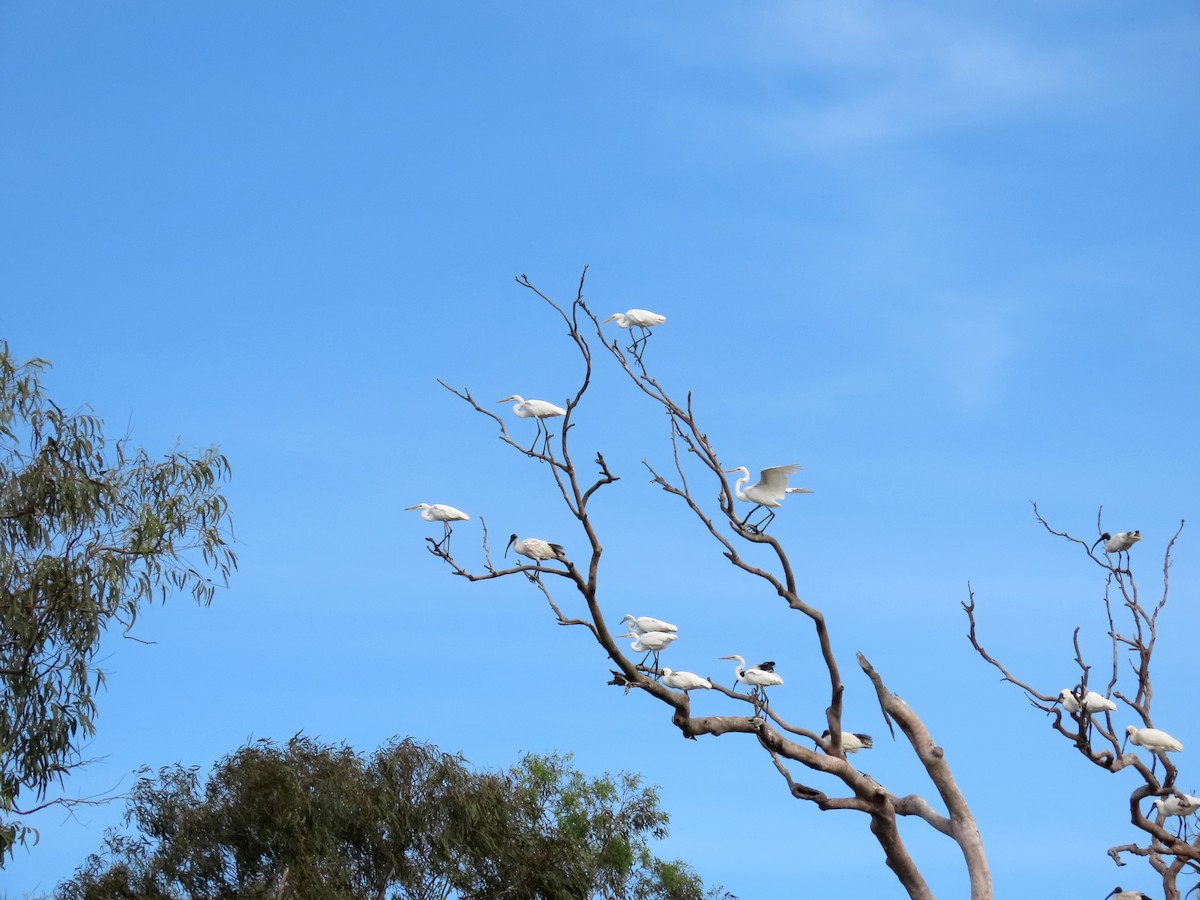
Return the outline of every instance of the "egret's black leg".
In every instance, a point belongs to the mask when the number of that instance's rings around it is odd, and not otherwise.
[[[746,528],[753,532],[757,532],[756,526],[748,525],[748,521],[753,514],[763,507],[759,503],[749,511],[741,522],[740,527]]]

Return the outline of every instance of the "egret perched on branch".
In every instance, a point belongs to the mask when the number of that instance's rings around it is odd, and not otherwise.
[[[1094,691],[1089,691],[1083,699],[1083,711],[1088,714],[1109,711],[1114,711],[1118,708],[1115,703]],[[1075,690],[1063,689],[1058,696],[1058,701],[1069,714],[1076,714],[1080,708],[1079,696],[1082,692],[1082,688],[1076,688]]]
[[[739,663],[735,668],[735,678],[738,683],[746,684],[751,686],[756,718],[761,710],[769,705],[765,692],[766,687],[783,684],[783,678],[774,672],[775,661],[764,662],[746,669],[745,660],[740,656],[733,655],[720,657],[726,660],[735,660]]]
[[[866,734],[852,733],[843,731],[841,734],[841,740],[843,749],[846,754],[851,754],[857,752],[862,749],[871,749],[873,746],[873,740],[871,736]],[[829,740],[831,733],[827,728],[822,734],[822,738]]]
[[[645,632],[647,633],[630,632],[617,636],[632,638],[631,649],[635,652],[645,652],[645,656],[639,665],[644,665],[647,659],[653,654],[655,669],[659,667],[659,652],[679,637],[675,633],[656,631]]]
[[[646,633],[653,631],[677,633],[678,628],[674,625],[653,617],[635,617],[631,614],[626,614],[621,621],[631,632]]]
[[[444,526],[444,537],[440,542],[434,543],[434,547],[439,549],[445,546],[447,554],[449,552],[448,543],[452,531],[450,521],[469,520],[470,516],[462,511],[446,504],[434,504],[420,503],[404,509],[408,510],[421,509],[421,518],[429,522],[441,521]]]
[[[1173,752],[1182,751],[1183,747],[1182,743],[1165,732],[1154,728],[1138,728],[1130,724],[1126,729],[1126,741],[1150,750],[1155,754],[1152,764],[1152,773],[1157,761],[1157,753],[1162,752]]]
[[[741,467],[725,470],[726,473],[742,472],[742,476],[735,484],[734,491],[737,499],[755,504],[740,524],[756,533],[761,533],[775,516],[773,509],[781,506],[780,501],[789,493],[812,493],[806,488],[787,488],[787,477],[801,470],[799,465],[786,465],[761,469],[759,482],[743,490],[742,486],[750,480],[749,470],[745,467]],[[768,507],[768,515],[755,525],[747,525],[750,516],[761,507]]]
[[[1094,551],[1096,547],[1101,541],[1105,542],[1104,548],[1106,553],[1116,553],[1118,572],[1120,568],[1120,558],[1122,551],[1126,557],[1126,566],[1125,571],[1129,572],[1129,550],[1134,544],[1142,539],[1140,530],[1120,532],[1114,535],[1104,532],[1092,546],[1091,551]]]
[[[619,327],[625,329],[637,328],[640,336],[627,349],[640,360],[639,344],[643,348],[650,335],[650,328],[663,324],[666,320],[665,316],[643,309],[628,309],[625,313],[615,313],[605,320],[602,324],[615,320]]]
[[[543,422],[545,418],[560,417],[566,415],[566,410],[545,400],[526,400],[519,395],[512,395],[496,402],[500,403],[515,401],[513,412],[520,418],[535,418],[538,430],[530,449],[531,453],[537,442],[537,434],[545,433],[545,438],[547,445],[550,435]]]
[[[664,667],[662,671],[661,683],[669,687],[686,692],[695,689],[712,689],[711,681],[689,672],[677,671]]]
[[[1113,900],[1153,900],[1147,895],[1139,891],[1127,890],[1123,890],[1120,886],[1116,886],[1104,900],[1109,900],[1110,897]]]

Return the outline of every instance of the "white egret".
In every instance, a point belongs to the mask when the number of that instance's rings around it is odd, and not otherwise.
[[[1110,897],[1113,900],[1153,900],[1147,895],[1139,891],[1127,890],[1123,890],[1120,886],[1116,886],[1104,900],[1109,900]]]
[[[756,717],[761,709],[769,705],[765,692],[766,687],[784,684],[782,677],[774,672],[775,661],[764,662],[747,668],[744,659],[737,655],[719,657],[726,660],[736,660],[738,664],[735,668],[735,678],[738,683],[749,685],[752,690]]]
[[[1161,752],[1173,752],[1182,751],[1183,747],[1182,743],[1165,732],[1154,728],[1138,728],[1130,724],[1126,729],[1126,740],[1151,751],[1155,754],[1152,761],[1152,773],[1155,769],[1157,758],[1157,754]]]
[[[806,489],[789,489],[786,484],[789,476],[801,470],[799,465],[785,465],[761,469],[759,481],[743,490],[743,486],[750,480],[750,471],[745,467],[738,467],[724,471],[728,473],[740,472],[743,476],[735,483],[734,492],[737,499],[755,504],[742,521],[741,525],[756,533],[761,533],[775,516],[773,509],[781,506],[780,501],[789,493],[803,492],[812,493]],[[768,515],[756,525],[747,525],[750,517],[761,507],[768,507]]]
[[[841,735],[843,751],[847,754],[851,754],[857,752],[862,749],[871,749],[873,746],[873,740],[870,735],[843,731]],[[831,732],[827,729],[822,734],[822,738],[829,740]]]
[[[620,622],[632,632],[645,633],[653,631],[666,632],[677,632],[678,628],[674,625],[653,617],[635,617],[631,614],[626,614]]]
[[[666,686],[686,692],[695,689],[712,689],[711,681],[687,671],[676,671],[663,667],[661,681]]]
[[[632,353],[640,359],[639,344],[643,348],[650,335],[650,328],[663,324],[666,320],[665,316],[643,309],[628,309],[625,313],[615,313],[605,320],[602,324],[615,320],[618,327],[625,329],[638,328],[639,336],[628,349]]]
[[[1084,712],[1089,714],[1107,711],[1114,711],[1118,708],[1114,702],[1094,691],[1089,691],[1084,699],[1082,704]],[[1059,693],[1058,701],[1068,713],[1075,714],[1080,710],[1080,704],[1076,692],[1069,689],[1064,689]]]
[[[537,442],[537,436],[544,431],[547,444],[550,435],[542,420],[548,418],[565,416],[566,412],[563,408],[544,400],[526,400],[519,395],[512,395],[496,402],[500,403],[515,401],[513,412],[520,418],[535,418],[538,430],[533,443],[530,448],[531,453]]]
[[[1097,545],[1103,541],[1106,554],[1111,553],[1117,554],[1117,567],[1120,572],[1120,557],[1123,552],[1126,557],[1126,566],[1125,571],[1129,572],[1129,550],[1134,544],[1142,539],[1140,530],[1121,532],[1114,535],[1104,532],[1092,546],[1091,550],[1094,551]]]
[[[462,511],[446,504],[434,504],[421,503],[405,508],[407,510],[421,509],[421,518],[429,522],[442,522],[444,526],[444,535],[443,540],[434,544],[434,548],[441,548],[444,544],[448,553],[449,538],[452,530],[450,525],[451,521],[469,520],[470,516]]]
[[[632,638],[631,649],[635,652],[645,652],[645,656],[639,665],[644,665],[647,659],[653,654],[655,668],[659,669],[659,652],[677,639],[678,635],[674,633],[658,631],[653,631],[642,633],[632,631],[618,636]]]

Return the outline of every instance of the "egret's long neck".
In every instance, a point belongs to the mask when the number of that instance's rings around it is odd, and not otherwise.
[[[748,498],[744,495],[743,487],[750,479],[750,473],[744,468],[742,468],[743,475],[738,479],[735,485],[735,494],[738,500],[749,502]]]

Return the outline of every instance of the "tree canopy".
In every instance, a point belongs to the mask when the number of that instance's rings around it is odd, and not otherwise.
[[[411,739],[393,740],[369,755],[299,735],[282,745],[263,739],[220,760],[206,780],[195,769],[172,765],[140,780],[131,793],[125,822],[136,827],[135,834],[108,833],[105,852],[94,856],[55,893],[60,900],[96,900],[121,897],[180,898],[272,897],[347,898],[603,898],[607,900],[686,900],[733,896],[703,889],[701,880],[686,863],[661,861],[650,851],[650,841],[665,836],[668,818],[655,791],[631,773],[591,778],[573,769],[570,756],[527,756],[507,771],[472,773],[462,759]]]
[[[230,473],[228,461],[213,448],[193,456],[177,450],[158,458],[105,436],[102,420],[87,411],[68,413],[46,396],[40,377],[48,364],[43,360],[13,361],[6,343],[0,343],[0,866],[13,845],[31,833],[20,817],[46,802],[47,790],[79,762],[81,742],[94,733],[95,695],[105,676],[94,663],[102,635],[115,624],[128,634],[142,605],[177,591],[190,593],[199,603],[210,603],[216,587],[236,565],[227,501],[219,489]]]

